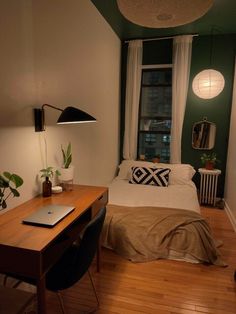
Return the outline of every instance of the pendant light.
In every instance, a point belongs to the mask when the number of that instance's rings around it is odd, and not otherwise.
[[[213,69],[205,69],[197,74],[194,79],[192,84],[193,92],[199,97],[203,99],[211,99],[219,95],[223,90],[225,83],[224,77],[223,76],[220,72]]]
[[[211,33],[210,63],[210,67],[198,73],[194,78],[192,83],[192,87],[193,91],[199,98],[206,99],[211,99],[217,96],[222,92],[224,88],[225,82],[223,75],[218,71],[214,69],[212,69],[212,60],[213,38],[213,29]]]

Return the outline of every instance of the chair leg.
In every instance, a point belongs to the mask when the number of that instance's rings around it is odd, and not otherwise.
[[[63,314],[67,313],[65,311],[63,299],[60,292],[58,290],[56,293],[58,297],[60,304],[62,312]]]
[[[5,274],[3,282],[3,286],[6,286],[7,284],[7,280],[8,276],[6,275]]]
[[[88,270],[89,277],[93,288],[94,294],[96,298],[97,302],[97,309],[99,306],[99,301],[96,289],[91,275],[90,271]]]
[[[99,306],[99,301],[96,289],[90,272],[88,269],[88,273],[90,280],[94,293],[94,294],[96,298],[97,303],[97,307],[91,312],[94,312]],[[58,290],[56,293],[60,302],[61,309],[63,314],[66,314],[63,300],[61,293]]]

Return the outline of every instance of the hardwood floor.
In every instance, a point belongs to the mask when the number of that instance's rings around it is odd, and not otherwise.
[[[202,214],[210,223],[215,239],[222,240],[224,244],[220,249],[224,261],[228,263],[228,267],[209,266],[198,264],[165,260],[158,260],[153,262],[136,264],[130,262],[105,249],[102,252],[102,270],[99,274],[95,272],[95,264],[92,268],[92,274],[99,297],[100,301],[100,307],[95,313],[102,313],[107,314],[120,313],[124,314],[139,313],[172,314],[179,313],[183,314],[204,313],[221,314],[236,313],[236,283],[234,280],[234,272],[236,268],[236,235],[224,211],[222,210],[210,208],[202,208]],[[88,278],[86,275],[81,282],[70,289],[63,293],[63,297],[67,314],[83,313],[96,306],[95,298]],[[48,300],[49,314],[61,313],[58,300],[54,294],[48,292]]]

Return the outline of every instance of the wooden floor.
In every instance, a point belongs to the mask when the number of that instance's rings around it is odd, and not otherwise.
[[[99,274],[95,272],[95,267],[92,267],[92,273],[100,301],[100,308],[93,313],[120,313],[124,314],[137,313],[173,314],[178,313],[184,314],[203,313],[221,314],[236,313],[236,283],[233,277],[236,266],[236,235],[224,211],[222,210],[210,208],[202,208],[202,214],[210,223],[215,238],[223,241],[223,245],[220,249],[223,259],[229,266],[225,268],[220,267],[165,260],[160,260],[153,262],[135,264],[120,257],[108,250],[103,249],[102,260],[102,270]],[[67,314],[83,313],[90,310],[96,305],[94,296],[89,282],[89,278],[86,275],[83,280],[78,284],[64,293],[63,297]],[[48,292],[48,300],[49,314],[61,313],[58,301],[54,294]]]

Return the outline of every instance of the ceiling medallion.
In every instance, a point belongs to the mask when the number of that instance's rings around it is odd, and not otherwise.
[[[212,7],[214,0],[148,0],[117,0],[118,7],[123,16],[130,21],[136,24],[147,27],[154,28],[163,28],[174,27],[186,24],[194,21],[201,17]]]

